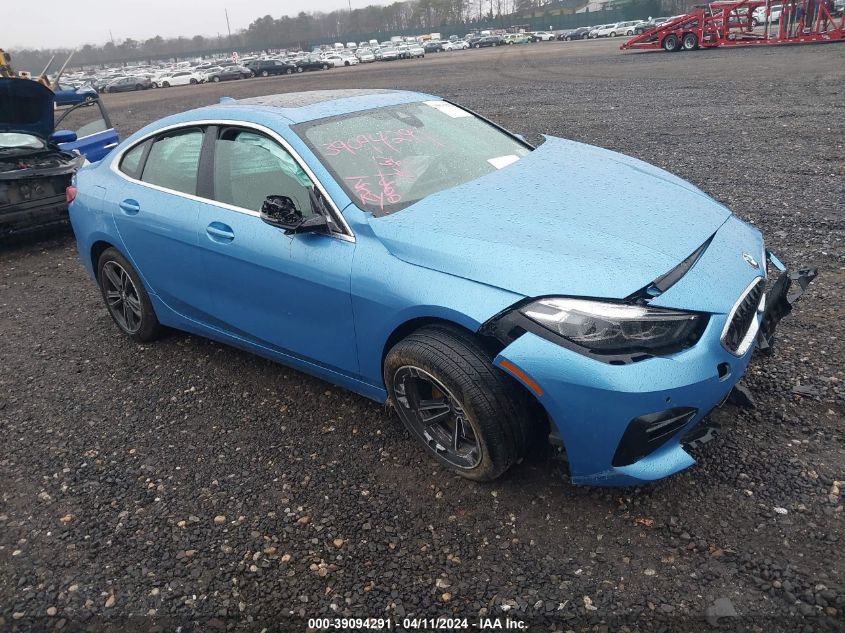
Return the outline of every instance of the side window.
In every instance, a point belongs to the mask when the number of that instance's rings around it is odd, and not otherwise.
[[[203,138],[203,132],[199,129],[192,129],[174,134],[157,138],[151,148],[143,170],[142,181],[162,187],[192,195],[196,195],[197,190],[198,168]]]
[[[289,196],[305,217],[315,214],[311,206],[309,190],[312,186],[311,180],[287,151],[274,141],[263,135],[250,131],[235,129],[224,129],[216,143],[213,175],[215,200],[252,211],[260,211],[265,198],[272,195]]]
[[[108,130],[110,128],[105,119],[99,103],[95,101],[92,105],[79,105],[61,114],[57,112],[59,115],[55,122],[55,129],[68,130],[76,132],[78,140],[94,134]]]
[[[133,178],[138,178],[140,174],[141,163],[144,153],[149,141],[137,145],[125,153],[121,160],[119,168],[122,172]]]

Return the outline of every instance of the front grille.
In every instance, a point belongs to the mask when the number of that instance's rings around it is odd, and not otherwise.
[[[734,308],[728,324],[722,336],[722,342],[726,349],[732,353],[742,355],[747,349],[740,349],[750,329],[755,322],[756,315],[765,291],[765,282],[764,278],[759,278],[744,294]]]

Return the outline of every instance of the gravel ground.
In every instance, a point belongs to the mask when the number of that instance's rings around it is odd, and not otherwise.
[[[452,615],[469,618],[510,616],[537,630],[688,630],[692,625],[755,630],[843,630],[845,568],[841,482],[845,480],[843,332],[845,317],[845,107],[845,44],[689,53],[619,53],[614,42],[579,42],[433,55],[428,59],[222,84],[105,97],[122,136],[165,114],[216,101],[223,94],[237,97],[325,87],[396,87],[425,90],[457,100],[519,132],[565,136],[636,155],[689,179],[765,231],[768,245],[786,262],[820,267],[820,275],[794,315],[780,325],[777,355],[753,361],[746,381],[758,401],[754,410],[727,405],[713,414],[724,433],[700,451],[698,466],[668,480],[637,489],[593,490],[570,485],[564,465],[543,455],[526,460],[494,484],[474,484],[446,474],[416,448],[396,418],[377,405],[292,370],[196,337],[173,332],[154,345],[136,347],[117,333],[77,260],[71,234],[60,232],[0,249],[0,628],[28,630],[159,626],[159,631],[199,623],[198,631],[265,627],[302,630],[314,616],[391,617]]]

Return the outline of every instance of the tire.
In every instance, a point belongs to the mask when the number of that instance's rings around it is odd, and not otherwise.
[[[262,70],[260,74],[261,74],[262,77],[268,77],[269,75],[269,74],[267,70]]]
[[[760,22],[757,18],[752,18],[752,24],[755,28],[756,27],[760,26],[761,23]]]
[[[93,103],[95,99],[92,95],[89,95],[84,98],[85,103],[91,104]]]
[[[615,31],[610,33],[610,37],[611,37],[615,38],[617,35],[617,33]]]
[[[690,32],[684,35],[682,41],[682,46],[683,50],[688,51],[692,51],[698,49],[698,38],[696,34]]]
[[[384,365],[384,376],[391,402],[411,435],[425,446],[427,451],[442,465],[468,479],[483,481],[495,479],[522,457],[528,439],[528,419],[524,399],[509,377],[493,365],[489,356],[472,335],[446,325],[435,325],[422,328],[396,344],[387,354]],[[423,421],[423,417],[435,409],[430,406],[422,412],[413,405],[425,399],[440,400],[439,405],[446,408],[442,422]],[[461,433],[441,427],[450,424]],[[451,446],[458,445],[463,454]]]
[[[289,75],[293,73],[293,70],[291,68],[287,68],[285,72],[285,74]]]
[[[143,90],[143,86],[139,84],[137,84],[134,89],[136,91],[138,91]]]
[[[323,70],[329,70],[330,66],[328,64],[324,64],[322,67]]]
[[[162,83],[162,87],[164,88],[168,88],[170,87],[170,83],[166,81]]]
[[[563,39],[566,41],[572,41],[572,37],[571,36],[567,36]]]
[[[198,83],[196,79],[195,78],[191,78],[189,83],[192,85],[196,85]]]
[[[300,66],[297,66],[296,72],[299,73],[303,72],[304,69]]]
[[[482,47],[478,44],[476,44],[475,43],[474,48],[479,49]]]
[[[634,35],[633,31],[630,30],[626,32],[626,36],[632,36]]]
[[[216,76],[215,76],[211,78],[214,83],[219,83],[220,81],[220,77]]]
[[[128,261],[114,248],[108,248],[100,256],[97,267],[97,277],[106,307],[114,322],[122,332],[137,342],[148,342],[156,339],[162,330],[148,295],[137,273]]]
[[[665,37],[662,43],[662,46],[666,52],[677,52],[680,48],[680,43],[676,35],[670,33],[670,34]]]

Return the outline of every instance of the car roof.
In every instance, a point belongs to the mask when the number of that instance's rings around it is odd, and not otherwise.
[[[267,125],[272,128],[274,124],[290,125],[382,107],[431,100],[440,100],[437,96],[417,92],[387,89],[340,89],[285,93],[255,97],[237,100],[224,98],[221,103],[188,111],[160,119],[135,133],[127,142],[168,126],[195,121],[220,119],[230,121],[241,121]]]

